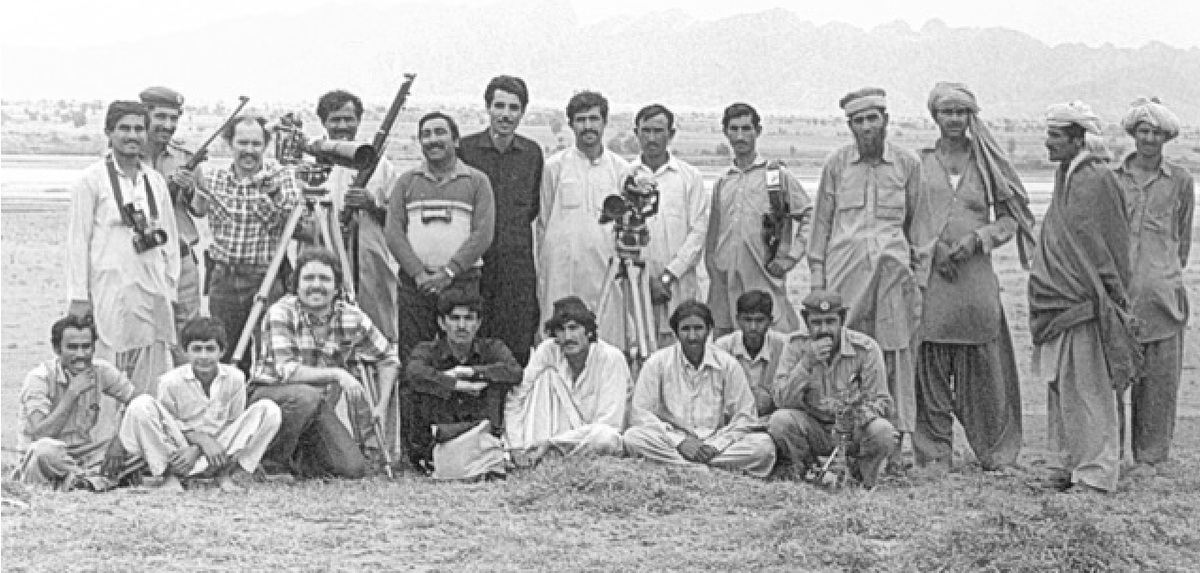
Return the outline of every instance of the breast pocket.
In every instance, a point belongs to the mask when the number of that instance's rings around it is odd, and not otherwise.
[[[879,219],[895,221],[900,221],[904,218],[906,206],[906,197],[904,184],[898,177],[888,176],[881,179],[878,183],[876,202],[876,215]]]
[[[585,206],[586,196],[586,191],[584,183],[581,179],[571,176],[561,178],[558,190],[558,201],[562,209],[577,209]]]
[[[851,171],[845,174],[843,177],[835,198],[836,202],[837,210],[852,210],[865,208],[866,202],[866,196],[867,182],[861,173]]]

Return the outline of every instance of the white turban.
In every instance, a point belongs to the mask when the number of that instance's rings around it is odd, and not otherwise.
[[[1086,132],[1096,135],[1102,135],[1099,118],[1088,105],[1081,101],[1077,100],[1069,103],[1048,106],[1046,118],[1049,127],[1061,128],[1074,124],[1084,128]]]
[[[1122,121],[1122,126],[1129,135],[1133,137],[1137,124],[1144,122],[1163,131],[1169,140],[1177,137],[1181,129],[1181,122],[1176,115],[1156,98],[1146,98],[1142,97],[1133,102],[1131,109],[1125,115]]]
[[[940,82],[933,89],[929,95],[927,106],[931,114],[935,117],[938,109],[943,104],[956,104],[968,109],[973,113],[977,113],[981,110],[972,91],[964,83]]]
[[[887,105],[886,94],[885,90],[878,88],[864,88],[850,93],[839,100],[839,105],[844,111],[847,117],[851,117],[858,113],[868,109],[876,108],[882,111],[886,110]]]

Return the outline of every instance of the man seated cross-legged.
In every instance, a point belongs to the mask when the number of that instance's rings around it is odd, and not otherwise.
[[[621,455],[623,451],[620,432],[624,429],[627,403],[631,389],[631,375],[624,354],[614,346],[597,338],[597,316],[577,297],[571,296],[555,301],[552,318],[544,325],[548,338],[537,347],[526,368],[522,382],[509,395],[506,405],[506,441],[518,464],[535,464],[551,450],[566,455],[581,453]]]

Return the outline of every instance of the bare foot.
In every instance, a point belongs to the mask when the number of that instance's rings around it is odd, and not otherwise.
[[[178,477],[169,474],[164,476],[161,484],[157,487],[157,491],[168,493],[183,493],[184,489],[181,482]]]
[[[225,493],[242,493],[246,491],[245,487],[237,483],[236,477],[246,473],[236,461],[230,463],[230,468],[220,474],[217,478],[217,484],[220,490]]]
[[[526,454],[529,467],[535,467],[549,452],[551,448],[551,445],[549,441],[542,441],[526,449]]]

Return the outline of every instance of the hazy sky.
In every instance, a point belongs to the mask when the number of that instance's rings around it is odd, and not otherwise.
[[[1095,47],[1108,42],[1121,47],[1139,47],[1154,39],[1179,48],[1200,47],[1200,0],[996,0],[992,2],[965,2],[961,0],[861,0],[855,3],[832,0],[785,2],[777,0],[670,0],[650,2],[643,0],[562,0],[572,5],[582,24],[594,23],[615,15],[636,15],[651,11],[680,9],[699,19],[711,20],[743,12],[760,11],[782,6],[819,25],[836,20],[867,29],[900,19],[917,29],[930,18],[939,18],[952,27],[1004,27],[1022,31],[1051,45],[1076,41]],[[156,36],[242,15],[286,12],[349,2],[341,0],[132,0],[35,0],[28,2],[7,2],[0,10],[0,45],[87,47]],[[331,21],[329,33],[352,34],[353,20]],[[454,5],[497,4],[496,0],[453,0]],[[370,3],[383,4],[383,0],[365,0]]]

